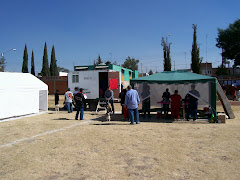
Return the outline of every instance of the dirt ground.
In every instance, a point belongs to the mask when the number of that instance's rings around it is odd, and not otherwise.
[[[17,120],[5,122],[0,122],[0,179],[102,179],[173,179],[181,180],[190,179],[194,179],[235,180],[240,179],[240,141],[240,106],[232,106],[236,119],[227,120],[226,124],[213,124],[201,122],[191,122],[179,121],[171,123],[166,123],[153,118],[143,121],[138,125],[130,125],[128,121],[123,120],[122,116],[118,114],[112,116],[112,121],[103,123],[104,117],[103,111],[97,114],[92,112],[85,112],[83,121],[78,121],[74,120],[75,113],[69,113],[62,111],[58,114],[50,111],[47,113],[30,117],[25,117]],[[54,103],[53,98],[49,96],[49,107],[53,107]],[[223,111],[219,105],[217,111]],[[119,110],[121,108],[116,105]]]

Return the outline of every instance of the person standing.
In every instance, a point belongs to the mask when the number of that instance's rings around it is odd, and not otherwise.
[[[84,110],[85,99],[83,93],[82,94],[83,90],[84,89],[80,88],[78,93],[74,95],[74,99],[76,107],[77,112],[76,113],[75,120],[78,120],[79,111],[80,113],[80,120],[83,120]]]
[[[143,83],[143,92],[141,93],[142,99],[142,108],[144,115],[143,113],[143,118],[147,117],[146,116],[146,113],[148,113],[148,118],[151,118],[150,113],[150,103],[151,105],[150,100],[150,87],[147,83]]]
[[[59,103],[59,90],[56,90],[55,97],[55,105],[58,105]]]
[[[199,92],[195,89],[195,85],[193,83],[191,86],[191,90],[189,92],[189,96],[190,94],[189,99],[189,105],[191,113],[192,116],[194,121],[197,119],[198,101],[198,98],[196,97],[200,97],[200,96]]]
[[[169,89],[167,88],[165,92],[164,92],[162,96],[163,100],[163,107],[164,117],[166,118],[168,114],[169,111],[170,97]]]
[[[171,102],[171,118],[174,119],[180,119],[180,109],[181,103],[180,105],[181,100],[181,96],[178,94],[178,90],[175,90],[173,95],[170,96]]]
[[[107,106],[109,102],[111,105],[112,111],[114,115],[115,110],[114,109],[113,95],[114,96],[113,92],[110,88],[109,86],[105,92],[105,96],[104,94],[106,101]]]
[[[70,87],[69,89],[68,87],[67,92],[65,92],[65,102],[67,109],[68,113],[74,112],[73,111],[73,106],[72,108],[73,98],[73,94],[70,90]]]
[[[140,102],[140,99],[137,91],[133,89],[131,85],[130,84],[127,88],[128,91],[127,92],[125,98],[125,103],[124,103],[128,110],[129,114],[129,118],[131,122],[130,124],[134,125],[134,120],[136,120],[136,124],[139,124],[140,123],[139,118],[138,106]]]
[[[79,88],[77,87],[74,88],[73,96],[77,94],[79,92]]]
[[[232,91],[233,101],[235,101],[237,96],[236,97],[238,89],[233,83],[232,85]]]

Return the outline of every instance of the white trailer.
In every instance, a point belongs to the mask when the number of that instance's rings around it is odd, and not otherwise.
[[[73,92],[75,87],[81,88],[85,89],[83,91],[87,96],[87,102],[89,110],[95,110],[97,104],[97,100],[95,99],[102,98],[103,98],[104,93],[106,90],[108,86],[110,86],[114,94],[114,98],[118,98],[119,96],[120,91],[121,87],[121,79],[119,71],[109,70],[85,70],[69,72],[68,77],[68,86]]]

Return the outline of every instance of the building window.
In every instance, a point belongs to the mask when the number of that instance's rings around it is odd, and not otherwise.
[[[78,83],[79,81],[79,75],[72,75],[72,82],[74,83]]]

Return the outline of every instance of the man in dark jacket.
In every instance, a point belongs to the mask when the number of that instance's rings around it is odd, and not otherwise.
[[[77,112],[76,113],[75,120],[78,120],[79,110],[80,112],[80,120],[83,120],[84,108],[85,99],[83,93],[82,94],[83,90],[84,89],[80,88],[78,93],[74,96],[74,99],[76,107]]]

